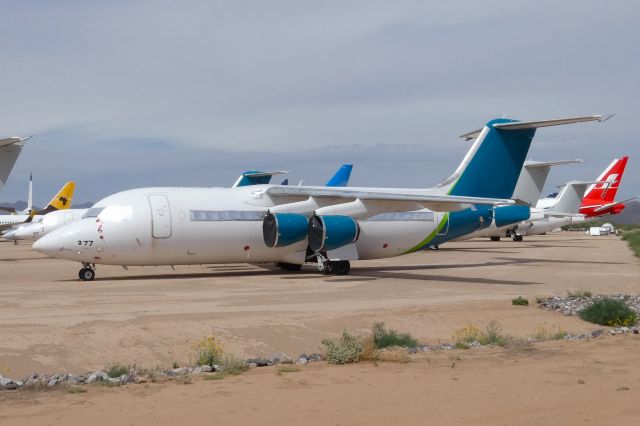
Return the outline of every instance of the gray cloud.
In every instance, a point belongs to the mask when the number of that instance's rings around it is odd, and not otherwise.
[[[86,2],[69,0],[17,2],[2,6],[4,23],[0,31],[0,94],[0,133],[40,135],[28,145],[0,199],[23,198],[27,171],[34,170],[39,183],[39,193],[50,193],[68,177],[78,180],[80,202],[133,186],[164,184],[186,185],[229,184],[243,168],[288,168],[308,182],[321,183],[341,161],[355,162],[354,183],[388,186],[425,186],[436,182],[454,169],[467,146],[455,137],[497,115],[531,119],[617,111],[618,115],[608,123],[540,130],[531,157],[546,159],[583,157],[591,161],[580,167],[565,167],[554,172],[555,185],[571,178],[594,178],[613,156],[632,155],[621,196],[634,195],[640,181],[634,161],[638,153],[634,124],[640,105],[640,53],[637,2],[589,3],[580,1],[468,2],[304,2],[284,1],[186,2],[136,1]]]

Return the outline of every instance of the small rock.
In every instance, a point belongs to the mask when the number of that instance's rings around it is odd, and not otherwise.
[[[633,330],[633,334],[640,334],[640,330],[636,328],[634,329]]]
[[[606,331],[603,329],[598,329],[591,332],[591,337],[597,337],[603,334]]]
[[[213,370],[213,368],[211,366],[207,365],[202,365],[204,366],[200,366],[202,372],[212,372]]]
[[[264,367],[270,365],[269,362],[269,360],[265,359],[249,359],[248,358],[247,363],[252,364],[250,363],[256,364],[257,367]]]
[[[87,378],[86,382],[89,383],[93,383],[97,381],[100,381],[108,379],[108,375],[105,372],[101,371],[97,371],[95,372],[90,374]]]
[[[616,331],[617,330],[613,329],[611,331],[610,329],[610,334],[612,335],[616,335]]]
[[[0,387],[4,388],[11,384],[12,382],[12,380],[11,379],[5,378],[2,376],[0,376]]]
[[[81,376],[73,375],[69,375],[67,378],[67,382],[71,384],[80,384],[85,383],[86,379],[85,377]]]
[[[257,364],[252,362],[251,363],[247,363],[248,367],[251,368],[256,368],[257,366]]]
[[[47,387],[51,388],[58,384],[58,378],[53,378],[47,383]]]
[[[298,364],[303,365],[307,364],[309,362],[306,357],[302,357],[297,360],[297,362]]]
[[[188,368],[184,367],[180,367],[182,368],[176,368],[171,370],[173,376],[185,375],[189,373]]]
[[[419,350],[419,348],[417,347],[410,347],[406,349],[409,354],[414,354],[418,352]]]

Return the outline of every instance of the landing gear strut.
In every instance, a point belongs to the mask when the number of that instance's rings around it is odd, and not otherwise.
[[[94,279],[95,277],[95,271],[94,266],[88,263],[83,263],[83,268],[80,269],[79,274],[79,279],[83,281],[90,281]]]

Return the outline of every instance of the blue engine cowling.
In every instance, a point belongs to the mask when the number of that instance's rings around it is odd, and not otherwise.
[[[518,223],[525,220],[529,219],[530,215],[530,207],[523,205],[506,205],[502,206],[498,206],[494,208],[494,216],[496,227],[500,227]]]
[[[349,216],[329,215],[319,216],[314,214],[309,221],[308,228],[308,235],[309,247],[314,251],[322,251],[333,250],[338,248],[358,241],[360,231],[356,220]]]
[[[308,219],[305,215],[294,213],[272,213],[268,212],[263,219],[263,236],[265,244],[269,247],[282,247],[290,245],[303,240],[307,237],[308,227]]]

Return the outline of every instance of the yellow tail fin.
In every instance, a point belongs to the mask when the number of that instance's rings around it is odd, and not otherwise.
[[[69,180],[62,188],[53,198],[45,209],[46,212],[57,210],[69,209],[71,206],[72,199],[75,188],[75,182]],[[42,215],[44,212],[40,212]]]

